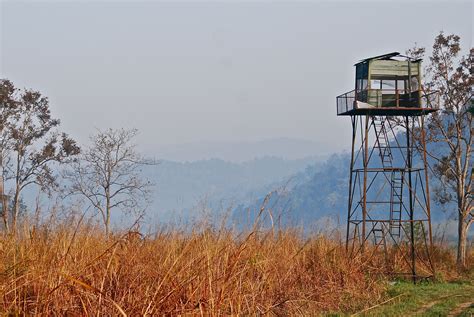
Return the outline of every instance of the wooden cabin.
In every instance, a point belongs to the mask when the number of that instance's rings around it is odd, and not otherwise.
[[[424,94],[422,90],[421,73],[421,59],[413,59],[396,52],[391,53],[364,59],[355,64],[356,69],[355,80],[355,89],[337,97],[337,109],[338,115],[362,115],[366,114],[379,115],[415,115],[435,111],[434,107],[435,103],[432,94]]]

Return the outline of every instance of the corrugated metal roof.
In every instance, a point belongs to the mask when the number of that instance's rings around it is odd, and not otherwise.
[[[356,65],[360,63],[362,63],[370,60],[379,59],[391,59],[389,58],[401,55],[399,52],[391,52],[393,53],[389,53],[372,57],[364,59],[355,64]]]
[[[405,56],[398,52],[391,52],[393,53],[389,53],[372,57],[371,57],[364,59],[363,59],[357,63],[355,65],[366,62],[372,60],[389,60],[393,57],[399,56],[408,59],[406,60],[411,60],[411,62],[416,63],[421,61],[422,60],[421,58],[417,59],[413,59],[407,56]]]

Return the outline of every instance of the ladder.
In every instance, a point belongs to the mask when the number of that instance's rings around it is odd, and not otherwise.
[[[382,162],[382,166],[385,168],[393,168],[393,157],[389,143],[388,135],[385,124],[385,119],[381,117],[373,116],[373,123],[376,135],[376,144],[378,148],[380,157]]]
[[[400,237],[401,233],[401,226],[403,202],[403,191],[404,173],[401,171],[392,171],[391,176],[390,215],[390,226],[389,224],[390,231],[393,237]]]
[[[404,173],[402,170],[393,168],[393,155],[390,147],[388,135],[384,117],[373,116],[372,119],[376,136],[376,146],[378,147],[379,153],[384,171],[391,171],[390,182],[390,206],[389,229],[390,233],[394,239],[399,238],[401,234],[401,226],[403,202],[403,191]]]

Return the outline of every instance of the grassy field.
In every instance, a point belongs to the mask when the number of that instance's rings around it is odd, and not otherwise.
[[[256,227],[246,232],[235,232],[229,229],[200,226],[182,229],[163,229],[152,235],[143,235],[136,231],[116,232],[111,237],[105,237],[100,227],[74,220],[46,226],[28,226],[16,236],[0,234],[0,314],[17,315],[131,315],[284,315],[316,316],[339,311],[341,316],[354,314],[403,316],[413,314],[438,316],[453,311],[469,316],[472,311],[471,302],[474,289],[470,282],[427,283],[414,286],[406,282],[392,282],[383,273],[385,269],[379,257],[369,259],[347,255],[344,245],[337,236],[317,235],[307,237],[296,229],[278,230],[262,230]],[[435,259],[441,279],[459,278],[453,269],[454,257],[451,249],[438,246]]]
[[[393,282],[394,284],[389,287],[385,295],[387,299],[381,302],[388,301],[380,306],[375,305],[368,309],[360,312],[359,316],[474,316],[474,286],[470,280],[465,281],[449,282],[423,282],[416,285],[405,281]]]
[[[16,237],[0,236],[0,313],[19,315],[146,315],[150,316],[166,314],[213,315],[296,315],[316,315],[326,311],[356,311],[368,306],[373,299],[380,297],[385,288],[376,263],[346,256],[343,244],[323,236],[304,238],[296,231],[252,231],[241,233],[207,227],[183,231],[176,229],[164,230],[146,237],[136,232],[127,232],[106,238],[99,229],[92,226],[61,225],[57,227],[31,230]]]

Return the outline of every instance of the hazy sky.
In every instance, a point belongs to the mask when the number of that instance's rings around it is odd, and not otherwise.
[[[303,139],[325,144],[335,151],[347,147],[350,140],[350,124],[348,119],[336,116],[335,96],[353,88],[354,63],[363,58],[393,51],[404,51],[416,42],[424,46],[431,46],[435,35],[441,30],[461,35],[465,49],[472,44],[473,9],[471,1],[421,2],[408,1],[388,2],[244,1],[183,2],[89,1],[35,2],[1,1],[0,77],[12,79],[18,86],[38,89],[49,97],[54,114],[62,120],[62,128],[83,142],[94,128],[117,127],[137,127],[141,132],[139,141],[144,149],[158,155],[161,146],[170,144],[208,142],[250,142],[281,137]]]

